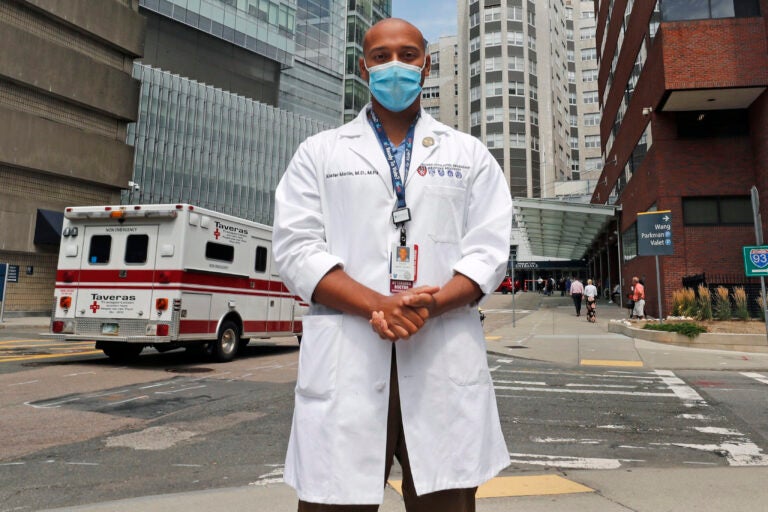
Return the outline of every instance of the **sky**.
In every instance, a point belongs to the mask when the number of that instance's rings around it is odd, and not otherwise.
[[[418,27],[429,42],[435,42],[441,36],[457,34],[457,2],[449,0],[392,0],[392,16],[405,19]]]

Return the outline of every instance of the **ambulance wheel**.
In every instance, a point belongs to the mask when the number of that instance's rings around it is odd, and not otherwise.
[[[132,361],[137,359],[144,348],[143,345],[123,343],[105,343],[100,347],[106,356],[113,360],[121,362]]]
[[[224,322],[221,327],[217,340],[209,346],[211,356],[215,362],[228,362],[234,359],[238,350],[240,342],[240,335],[239,330],[235,323],[231,322]]]

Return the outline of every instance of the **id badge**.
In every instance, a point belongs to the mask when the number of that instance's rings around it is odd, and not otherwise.
[[[418,262],[418,245],[400,245],[394,244],[391,253],[390,293],[398,293],[412,288],[417,278]]]
[[[410,221],[411,219],[410,209],[406,207],[400,208],[393,211],[392,216],[393,224],[398,225]]]

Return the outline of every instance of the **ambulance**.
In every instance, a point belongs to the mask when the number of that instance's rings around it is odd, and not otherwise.
[[[196,348],[218,362],[230,361],[251,338],[301,336],[302,316],[309,305],[288,291],[276,272],[271,250],[271,227],[187,204],[70,207],[65,209],[49,338],[70,341],[94,340],[97,348],[114,360],[133,360],[148,346],[162,352],[181,347]]]

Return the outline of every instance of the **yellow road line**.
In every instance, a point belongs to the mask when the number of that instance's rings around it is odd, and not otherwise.
[[[487,336],[484,338],[488,341],[497,341],[501,339],[503,338],[500,336]]]
[[[95,350],[91,351],[56,354],[45,354],[25,356],[10,356],[0,357],[0,363],[9,362],[14,362],[41,359],[57,358],[77,356],[99,354],[103,354],[102,350]]]
[[[475,498],[489,498],[550,495],[595,492],[592,489],[557,475],[541,475],[539,476],[527,476],[501,477],[495,478],[479,487]],[[402,494],[402,481],[390,479],[389,483],[398,493]]]
[[[643,367],[644,365],[642,361],[632,361],[610,360],[594,360],[583,359],[579,362],[583,366],[605,366],[628,367]]]
[[[12,340],[0,341],[0,345],[14,344],[19,343],[40,342],[52,341],[53,340],[41,339],[23,339],[19,340]]]

